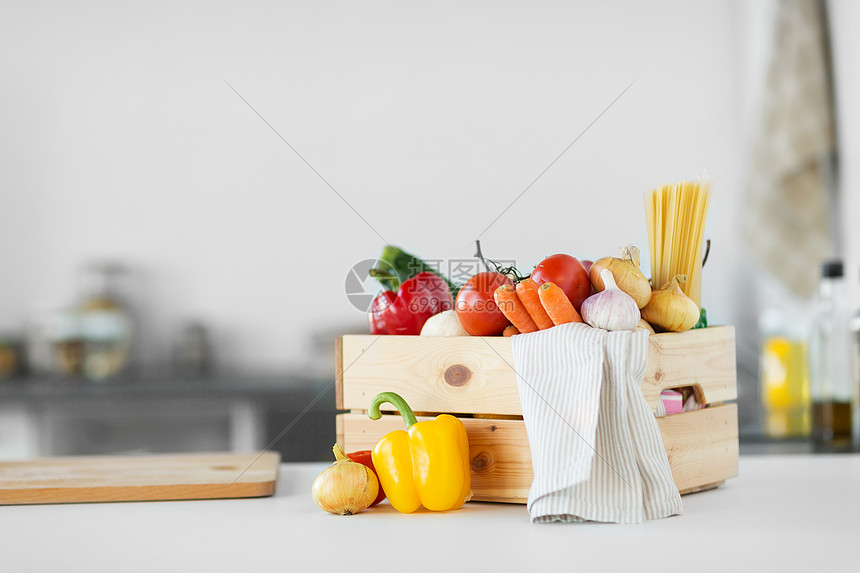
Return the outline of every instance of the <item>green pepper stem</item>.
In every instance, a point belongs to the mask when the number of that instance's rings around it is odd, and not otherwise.
[[[377,420],[381,418],[380,406],[385,403],[390,403],[396,408],[401,415],[408,429],[418,422],[411,408],[401,396],[393,392],[381,392],[372,401],[369,409],[368,416],[373,420]]]
[[[371,278],[374,278],[390,290],[397,292],[401,286],[401,282],[399,277],[391,272],[375,268],[371,268],[368,273]]]

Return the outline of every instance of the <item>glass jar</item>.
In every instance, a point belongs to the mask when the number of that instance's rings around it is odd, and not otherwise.
[[[121,265],[110,263],[101,263],[85,267],[83,276],[84,288],[84,295],[77,308],[79,315],[81,338],[83,342],[82,374],[90,380],[103,381],[109,379],[122,372],[128,363],[132,342],[132,321],[130,315],[122,301],[117,284],[119,277],[127,272]]]

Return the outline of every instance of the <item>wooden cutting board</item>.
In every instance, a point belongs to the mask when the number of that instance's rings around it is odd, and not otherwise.
[[[25,504],[136,501],[176,500],[260,497],[273,495],[277,479],[280,455],[274,451],[261,454],[182,454],[131,456],[60,457],[11,462],[0,462],[0,504],[10,505]]]

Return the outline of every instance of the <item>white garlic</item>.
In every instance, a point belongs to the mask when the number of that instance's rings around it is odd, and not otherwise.
[[[611,271],[605,268],[599,273],[606,289],[591,296],[584,301],[581,308],[582,319],[589,325],[611,331],[635,330],[641,317],[638,305],[632,297],[618,288]]]

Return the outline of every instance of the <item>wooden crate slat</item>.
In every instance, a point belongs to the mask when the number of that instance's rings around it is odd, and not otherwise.
[[[649,336],[649,359],[642,386],[643,393],[652,410],[656,409],[658,397],[662,390],[690,386],[694,388],[698,402],[704,404],[713,404],[737,399],[735,335],[733,326],[719,326],[679,333],[666,333]]]
[[[335,345],[335,398],[336,402],[335,407],[340,410],[344,409],[343,396],[343,366],[344,362],[343,357],[343,345],[344,337],[341,336],[336,338]]]
[[[663,417],[657,419],[676,485],[684,493],[698,490],[710,485],[714,485],[737,475],[738,445],[737,405],[729,404]],[[533,476],[527,436],[524,423],[519,420],[503,420],[463,418],[469,436],[474,500],[525,503]],[[373,421],[363,414],[340,414],[337,423],[338,439],[348,451],[371,449],[380,438],[390,431],[405,428],[400,416],[388,415],[377,421]]]
[[[415,411],[515,415],[521,415],[510,340],[499,337],[434,337],[351,335],[342,337],[338,349],[338,403],[339,409],[366,409],[374,396],[380,391],[393,391],[403,394]],[[733,400],[737,398],[734,334],[734,327],[720,326],[681,333],[656,334],[649,337],[649,362],[641,388],[649,405],[655,412],[660,390],[692,385],[700,403],[710,404]]]
[[[403,395],[414,411],[522,415],[514,371],[510,340],[500,337],[436,337],[352,335],[342,337],[342,409],[367,409],[372,398],[381,391],[393,391]]]
[[[524,424],[521,420],[500,420],[463,418],[463,422],[466,427],[469,438],[472,469],[472,482],[473,500],[518,503],[526,502],[533,475],[531,466],[529,446]],[[376,421],[370,420],[367,415],[355,414],[340,414],[338,425],[338,440],[349,451],[372,449],[378,440],[390,431],[406,428],[400,416],[387,415]],[[418,417],[418,421],[432,419],[432,417]]]
[[[720,406],[666,416],[657,419],[669,460],[675,482],[680,491],[693,490],[709,484],[713,484],[738,475],[738,458],[739,454],[737,404],[726,404]]]

